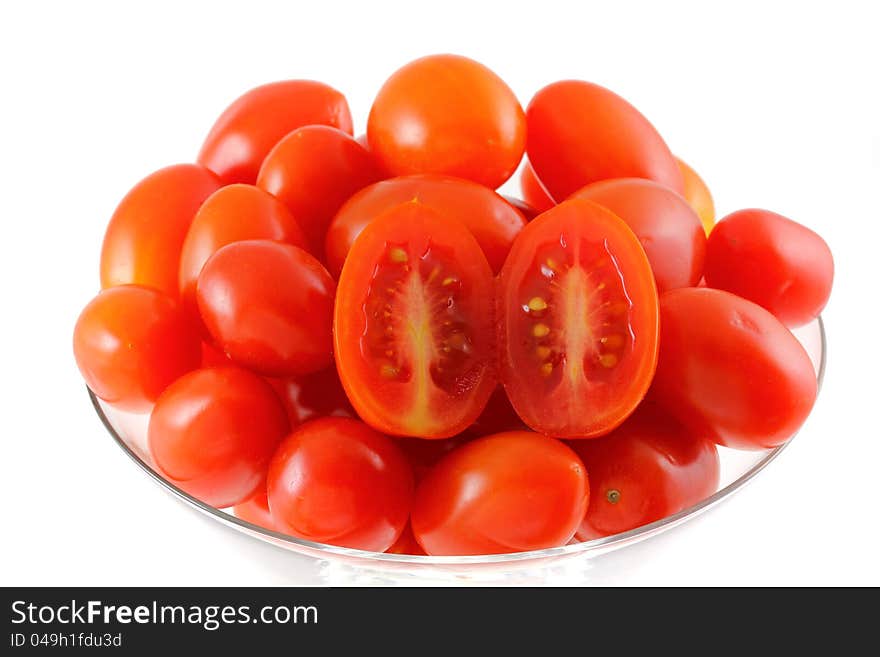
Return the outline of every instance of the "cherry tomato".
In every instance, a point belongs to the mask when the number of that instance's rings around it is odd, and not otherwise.
[[[530,221],[538,215],[540,211],[530,205],[523,200],[509,195],[502,195],[502,198],[520,213],[524,217],[526,221]]]
[[[334,327],[336,363],[347,395],[361,418],[375,428],[388,434],[438,438],[449,437],[462,431],[480,414],[496,384],[493,362],[493,275],[479,245],[463,225],[443,217],[417,201],[398,206],[369,224],[354,243],[341,275],[335,304]]]
[[[675,158],[661,137],[648,120],[623,98],[596,84],[575,80],[567,80],[548,85],[536,94],[527,108],[528,139],[527,152],[535,173],[551,197],[561,201],[585,185],[604,179],[637,177],[654,180],[680,193],[683,189],[683,179]]]
[[[589,494],[587,472],[577,455],[560,441],[530,432],[508,432],[480,438],[457,448],[439,462],[418,486],[411,518],[413,532],[420,545],[430,555],[476,555],[534,550],[564,545],[572,538],[587,509]]]
[[[338,209],[352,194],[383,177],[371,154],[350,136],[339,130],[323,126],[306,126],[295,131],[280,141],[264,160],[256,184],[278,198],[288,207],[307,236],[313,253],[323,255],[324,239],[331,220]]]
[[[510,88],[488,68],[470,59],[454,55],[432,55],[411,62],[394,73],[385,83],[375,99],[368,118],[367,134],[371,149],[391,174],[396,175],[423,173],[444,174],[472,180],[494,190],[511,176],[519,164],[525,145],[525,119],[522,108]]]
[[[258,526],[275,531],[282,531],[275,522],[271,514],[268,504],[268,499],[265,487],[260,487],[257,493],[248,500],[236,505],[233,509],[234,514],[237,518]]]
[[[453,450],[471,439],[463,434],[449,438],[434,440],[426,440],[419,438],[402,437],[394,440],[406,457],[412,468],[415,482],[420,482],[440,459]]]
[[[178,294],[178,271],[182,244],[195,214],[205,199],[220,187],[220,182],[214,174],[199,165],[183,164],[166,167],[148,176],[137,184],[123,199],[113,214],[105,234],[101,254],[100,272],[102,289],[127,284],[136,284],[158,289],[175,298]]]
[[[538,178],[530,162],[526,161],[523,167],[520,178],[520,187],[524,200],[540,212],[539,213],[547,211],[556,204]]]
[[[426,554],[416,540],[412,532],[410,523],[407,523],[402,533],[396,542],[391,547],[386,550],[387,553],[407,555],[415,555],[426,556]]]
[[[290,534],[308,540],[364,550],[385,551],[395,543],[406,525],[413,495],[413,479],[411,470],[403,455],[390,439],[357,420],[342,418],[323,418],[303,424],[284,440],[272,460],[268,476],[268,498],[272,516],[277,524]]]
[[[151,415],[148,428],[148,442],[151,455],[160,472],[170,481],[190,494],[206,503],[219,508],[237,505],[251,498],[265,483],[265,476],[269,461],[279,442],[289,430],[287,416],[271,386],[258,376],[240,368],[224,367],[197,370],[183,376],[165,390],[157,402]]]
[[[715,211],[713,199],[707,185],[694,169],[679,158],[675,158],[683,177],[683,196],[699,216],[706,234],[709,235],[715,222]]]
[[[834,269],[832,254],[826,242],[812,230],[780,215],[766,210],[750,209],[735,212],[722,219],[713,229],[708,242],[706,264],[706,281],[709,287],[723,289],[755,302],[768,310],[790,328],[808,323],[817,317],[826,305],[831,291]]]
[[[515,242],[499,279],[499,347],[500,375],[509,399],[523,421],[536,431],[564,438],[596,437],[613,430],[636,408],[650,385],[657,359],[658,305],[653,273],[638,239],[620,218],[590,200],[574,199],[562,203],[527,224]]]
[[[335,284],[326,269],[312,256],[298,247],[267,240],[246,240],[224,246],[208,259],[198,279],[196,295],[201,316],[215,343],[236,363],[259,373],[274,376],[305,374],[323,369],[332,362],[331,322]]]
[[[274,378],[269,380],[284,404],[293,425],[320,417],[329,416],[357,418],[356,414],[346,396],[335,367],[335,365],[314,373],[293,378]]]
[[[571,442],[571,446],[582,460],[590,476],[591,498],[585,517],[577,532],[578,540],[588,540],[624,532],[674,514],[697,503],[713,494],[718,486],[720,469],[718,453],[714,443],[704,438],[690,435],[683,427],[668,415],[644,403],[624,424],[607,436],[595,440]]]
[[[460,221],[476,239],[494,272],[499,272],[515,237],[527,222],[521,213],[493,191],[470,181],[443,176],[419,175],[396,178],[379,182],[362,190],[346,202],[336,215],[327,234],[326,249],[328,268],[338,277],[350,249],[356,238],[373,219],[400,204],[415,199],[446,217]]]
[[[661,299],[661,351],[651,396],[696,435],[707,436],[719,444],[740,449],[754,449],[774,447],[788,440],[804,422],[816,399],[817,381],[810,358],[795,337],[771,314],[756,304],[724,291],[708,288],[685,288],[665,293]]]
[[[126,285],[104,290],[87,305],[77,320],[74,331],[74,353],[79,368],[88,386],[98,397],[119,408],[130,411],[145,411],[153,404],[165,388],[181,375],[199,366],[200,344],[198,334],[174,300],[161,292],[145,287]]]
[[[218,349],[210,342],[202,341],[201,346],[201,355],[200,366],[203,368],[227,366],[233,366],[232,362],[226,354]]]
[[[601,181],[587,186],[574,194],[571,198],[581,198],[593,201],[607,208],[626,222],[639,239],[644,249],[653,271],[659,292],[682,287],[689,287],[697,285],[702,275],[706,248],[706,236],[699,218],[683,197],[668,188],[649,180],[634,178],[625,178]]]
[[[352,121],[347,101],[341,93],[323,83],[307,80],[285,80],[256,87],[234,101],[220,116],[209,133],[198,156],[198,162],[217,173],[225,184],[238,183],[253,184],[256,180],[260,166],[272,148],[291,131],[306,125],[327,125],[352,135]]]

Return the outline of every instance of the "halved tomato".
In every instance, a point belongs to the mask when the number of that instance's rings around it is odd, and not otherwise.
[[[362,420],[387,434],[435,438],[449,437],[467,428],[482,411],[497,381],[493,366],[493,274],[479,245],[463,224],[437,213],[417,200],[393,208],[366,226],[354,243],[341,273],[335,304],[334,331],[336,364],[348,397]]]
[[[656,367],[658,348],[658,300],[654,278],[644,250],[633,232],[620,218],[591,201],[577,199],[566,201],[536,218],[523,229],[514,244],[499,278],[499,333],[500,375],[511,403],[524,422],[537,431],[557,437],[588,438],[603,435],[622,423],[644,397]]]

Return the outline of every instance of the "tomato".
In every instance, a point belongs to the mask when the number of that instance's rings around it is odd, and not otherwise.
[[[520,213],[524,217],[526,221],[530,221],[541,213],[537,209],[527,203],[523,200],[509,195],[502,195],[503,199]]]
[[[328,268],[337,278],[350,249],[356,238],[372,220],[399,204],[416,199],[441,215],[461,222],[476,239],[494,272],[499,272],[515,237],[527,222],[521,213],[493,191],[470,181],[443,176],[419,175],[396,178],[379,182],[362,190],[346,202],[336,215],[327,234],[326,249]]]
[[[577,455],[560,441],[530,432],[522,431],[497,434],[472,441],[454,450],[437,464],[418,486],[411,518],[413,532],[420,545],[429,555],[476,555],[534,550],[564,545],[572,538],[586,511],[589,498],[587,472]]]
[[[472,180],[493,189],[505,182],[518,167],[525,145],[525,119],[522,108],[511,89],[488,68],[468,58],[449,54],[428,56],[411,62],[394,73],[384,84],[374,101],[368,119],[367,134],[371,149],[389,172],[395,175],[430,173],[449,175]]]
[[[719,444],[740,449],[757,449],[778,446],[790,438],[805,420],[816,398],[817,382],[810,358],[795,337],[771,314],[756,304],[724,291],[708,288],[685,288],[665,293],[661,298],[661,352],[650,397],[697,435],[707,436]]]
[[[535,95],[526,111],[528,130],[527,154],[535,172],[552,199],[563,200],[586,184],[610,178],[645,178],[654,180],[678,192],[683,192],[683,179],[675,158],[657,131],[639,111],[621,97],[596,84],[575,80],[568,80],[550,84]]]
[[[653,271],[659,292],[682,287],[696,286],[702,276],[706,247],[706,236],[699,218],[683,197],[668,188],[649,180],[634,178],[625,178],[601,181],[587,186],[574,194],[571,198],[581,198],[593,201],[607,208],[626,222],[639,239],[644,249]]]
[[[74,353],[79,368],[90,389],[100,398],[123,410],[140,411],[148,410],[165,388],[181,375],[197,367],[200,361],[200,343],[198,334],[174,300],[161,292],[140,286],[126,285],[104,290],[87,305],[79,317],[74,329]]]
[[[275,378],[270,381],[287,409],[292,425],[325,416],[356,417],[356,413],[349,402],[338,376],[335,365],[314,373],[293,378]]]
[[[830,296],[834,271],[832,254],[826,242],[815,232],[783,216],[766,210],[749,209],[735,212],[722,219],[713,229],[708,242],[706,262],[706,281],[709,287],[723,289],[755,302],[768,310],[789,327],[801,326],[815,319],[824,308]]]
[[[415,482],[420,482],[437,462],[444,456],[471,439],[463,434],[449,438],[434,440],[426,440],[419,438],[402,437],[394,440],[406,457],[412,468]]]
[[[231,366],[233,363],[226,354],[209,342],[202,341],[201,346],[201,355],[200,366],[204,368],[226,366]]]
[[[466,428],[481,412],[497,382],[493,366],[493,274],[476,241],[461,223],[442,217],[416,200],[396,207],[369,224],[354,243],[340,277],[334,313],[335,360],[348,397],[362,420],[384,433],[434,438],[450,437]]]
[[[220,187],[220,182],[214,174],[199,165],[183,164],[167,167],[151,174],[137,184],[123,199],[113,214],[105,234],[101,253],[100,272],[102,289],[127,284],[136,284],[158,289],[176,298],[178,294],[178,270],[182,245],[194,216],[203,202]]]
[[[398,540],[391,547],[386,550],[387,553],[406,555],[415,555],[426,556],[426,554],[416,540],[412,532],[411,526],[408,522]]]
[[[500,276],[498,310],[500,376],[511,403],[527,426],[549,435],[568,438],[595,437],[613,430],[635,409],[649,387],[657,359],[658,305],[653,273],[638,239],[620,218],[590,200],[575,199],[563,202],[527,224],[515,242]]]
[[[352,121],[347,101],[341,93],[323,83],[307,80],[285,80],[256,87],[237,99],[218,118],[207,137],[198,156],[198,162],[218,174],[224,184],[239,183],[254,184],[261,164],[272,148],[291,131],[306,125],[327,125],[352,135]]]
[[[683,196],[699,216],[703,225],[706,234],[709,235],[715,222],[715,211],[713,199],[707,185],[694,169],[679,158],[675,158],[683,177]]]
[[[718,452],[713,442],[690,434],[670,416],[644,403],[624,424],[607,436],[589,441],[574,441],[570,445],[582,460],[590,476],[591,495],[587,512],[577,532],[578,540],[588,540],[624,532],[674,514],[699,502],[715,492],[718,485],[720,468]]]
[[[524,200],[539,211],[539,213],[548,210],[553,207],[556,203],[546,190],[543,184],[538,178],[530,162],[526,161],[523,167],[520,178],[520,187]]]
[[[296,429],[285,439],[272,459],[268,475],[268,498],[272,516],[277,524],[290,534],[308,540],[364,550],[385,551],[397,541],[407,522],[414,488],[412,472],[402,453],[390,439],[357,420],[342,418],[324,418],[305,423]]]
[[[265,476],[269,461],[279,442],[289,430],[288,420],[280,402],[269,384],[256,375],[236,367],[199,369],[183,376],[166,389],[157,402],[151,415],[148,428],[149,450],[158,469],[169,481],[205,503],[220,508],[237,505],[251,498],[265,483]]]
[[[262,486],[255,495],[246,501],[236,505],[233,509],[234,514],[237,518],[258,526],[274,531],[280,531],[271,514],[268,504],[267,492]]]
[[[224,246],[208,259],[198,279],[196,297],[202,318],[215,343],[236,363],[259,373],[274,376],[305,374],[323,369],[332,362],[331,322],[335,284],[326,269],[312,256],[298,247],[267,240],[246,240]]]

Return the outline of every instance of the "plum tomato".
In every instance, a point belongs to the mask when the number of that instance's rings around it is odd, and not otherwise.
[[[410,523],[407,523],[398,540],[385,552],[393,554],[426,556],[426,554],[414,537]]]
[[[326,232],[334,215],[346,200],[356,192],[383,177],[372,155],[349,135],[339,130],[324,126],[306,126],[292,132],[275,146],[264,161],[257,179],[257,185],[276,197],[287,206],[308,238],[311,252],[322,258]]]
[[[787,326],[795,327],[808,323],[817,317],[826,305],[831,291],[834,269],[832,254],[826,242],[815,232],[781,215],[766,210],[748,209],[735,212],[722,219],[713,229],[708,242],[706,262],[706,282],[709,287],[726,290],[760,305],[768,310]]]
[[[497,381],[493,361],[494,352],[492,303],[494,276],[477,242],[462,224],[444,217],[416,200],[398,206],[370,223],[354,243],[339,280],[334,313],[335,356],[340,377],[353,406],[363,420],[383,433],[430,438],[451,437],[466,428],[482,411]]]
[[[149,420],[148,433],[149,450],[158,469],[169,481],[205,503],[220,508],[237,505],[251,498],[265,483],[266,470],[276,447],[289,430],[288,419],[272,387],[257,375],[236,367],[222,367],[196,370],[185,375],[169,386],[157,401]]]
[[[444,174],[468,179],[494,189],[506,181],[518,167],[525,145],[525,119],[522,108],[511,89],[493,72],[481,64],[465,57],[445,54],[428,56],[411,62],[394,73],[383,85],[373,103],[368,120],[367,134],[371,149],[390,173],[397,176],[420,173]]]
[[[236,517],[252,524],[274,531],[284,531],[279,529],[272,516],[268,504],[268,499],[265,487],[260,487],[257,493],[252,497],[246,501],[234,506],[233,512]]]
[[[817,393],[817,379],[809,357],[797,339],[770,313],[756,304],[724,291],[708,288],[683,288],[665,293],[660,299],[662,348],[650,396],[696,435],[709,437],[718,444],[741,449],[774,448],[789,439],[804,422],[812,407]]]
[[[126,195],[115,210],[105,234],[101,252],[100,269],[101,286],[106,289],[117,285],[134,284],[155,288],[175,298],[178,296],[178,271],[182,245],[196,212],[204,201],[220,187],[220,182],[215,175],[205,168],[194,164],[180,164],[160,169],[142,180]]]
[[[331,329],[335,284],[326,269],[306,251],[292,245],[266,240],[246,240],[227,245],[210,257],[199,275],[196,295],[200,314],[215,344],[237,364],[262,374],[273,376],[305,374],[321,370],[332,363],[332,346]]]
[[[681,159],[675,157],[683,177],[683,196],[700,218],[706,234],[709,235],[715,222],[715,210],[713,198],[707,185],[694,169]]]
[[[120,409],[138,412],[148,410],[167,386],[180,376],[199,366],[201,356],[198,332],[186,317],[176,301],[162,292],[141,286],[125,285],[103,290],[83,310],[74,327],[74,353],[77,364],[87,384],[96,396]]]
[[[198,162],[216,173],[225,184],[240,183],[255,184],[260,166],[272,148],[291,131],[306,125],[327,125],[352,135],[352,121],[347,101],[341,93],[325,84],[309,80],[285,80],[256,87],[235,100],[219,117],[210,131],[198,156]]]
[[[521,213],[493,191],[470,181],[445,176],[429,175],[414,175],[385,180],[367,187],[356,194],[345,203],[334,218],[326,237],[326,254],[329,271],[338,277],[352,244],[361,232],[372,220],[396,206],[414,199],[431,208],[441,215],[461,222],[476,239],[494,272],[499,272],[515,237],[527,222]]]
[[[582,460],[590,476],[591,496],[585,517],[577,532],[578,540],[588,540],[624,532],[674,514],[699,502],[714,493],[718,485],[720,468],[718,452],[714,443],[708,439],[691,435],[673,418],[648,404],[643,404],[624,423],[609,435],[591,441],[573,441],[570,445]]]
[[[598,85],[584,81],[567,80],[550,84],[537,92],[526,110],[528,133],[527,154],[535,173],[553,200],[561,201],[585,185],[604,179],[637,177],[654,180],[680,193],[684,190],[682,175],[674,157],[658,132],[639,111],[621,97]]]
[[[404,456],[392,440],[359,421],[345,418],[321,418],[301,425],[284,440],[273,457],[268,471],[268,499],[273,519],[283,531],[308,540],[364,550],[385,551],[397,541],[407,523],[414,488],[412,471]]]
[[[571,198],[581,198],[593,201],[605,207],[625,221],[639,239],[650,263],[660,293],[670,289],[696,286],[702,276],[706,247],[706,236],[698,215],[681,195],[651,180],[635,178],[621,178],[592,183],[575,193]]]
[[[296,424],[320,417],[329,416],[357,418],[356,414],[347,398],[334,364],[332,366],[311,374],[294,377],[269,379],[285,406],[292,424]]]
[[[496,434],[474,440],[452,451],[439,462],[418,485],[411,518],[413,533],[425,552],[431,555],[472,555],[528,551],[564,545],[572,538],[587,509],[589,494],[587,473],[582,462],[570,448],[558,440],[527,431]]]
[[[557,205],[528,224],[516,240],[499,278],[498,310],[500,378],[515,410],[530,428],[555,437],[590,438],[610,432],[638,406],[649,387],[658,356],[658,303],[654,277],[645,253],[635,234],[620,218],[592,201],[573,199]]]
[[[540,213],[548,210],[556,204],[538,178],[530,162],[527,160],[524,164],[520,177],[520,187],[523,199]]]

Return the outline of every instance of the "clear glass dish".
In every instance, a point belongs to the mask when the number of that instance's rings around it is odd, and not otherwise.
[[[166,490],[190,506],[231,528],[285,549],[324,560],[330,568],[343,568],[350,574],[342,580],[347,582],[353,579],[350,575],[361,567],[376,573],[387,573],[392,579],[401,572],[420,581],[431,578],[484,581],[498,579],[489,573],[502,573],[509,582],[511,573],[560,564],[567,557],[591,558],[642,541],[686,522],[730,497],[763,470],[791,441],[774,449],[762,451],[741,451],[719,448],[721,464],[721,479],[719,488],[712,496],[676,514],[632,530],[608,537],[542,550],[494,555],[439,557],[377,553],[312,542],[273,531],[236,518],[229,509],[217,509],[207,505],[165,480],[153,467],[146,445],[146,431],[148,416],[121,412],[103,403],[89,391],[89,396],[99,417],[117,444],[145,473]],[[826,363],[826,340],[824,326],[820,318],[794,333],[804,346],[812,361],[821,388]]]

